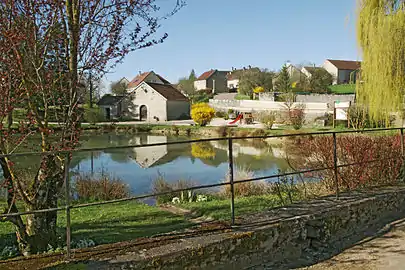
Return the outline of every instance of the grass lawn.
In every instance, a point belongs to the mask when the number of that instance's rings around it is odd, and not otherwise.
[[[329,86],[330,91],[335,94],[355,94],[356,89],[356,85],[354,84],[343,84],[341,85],[333,85]]]
[[[205,202],[201,202],[183,203],[179,207],[190,210],[199,216],[205,216],[213,218],[219,220],[230,220],[231,216],[230,199],[217,199]],[[280,198],[276,195],[270,194],[272,195],[265,195],[235,198],[235,215],[239,216],[244,214],[255,213],[281,205]]]
[[[71,211],[72,240],[75,241],[86,239],[91,239],[97,244],[101,244],[117,242],[169,232],[182,229],[193,225],[186,221],[182,216],[178,216],[162,210],[154,206],[150,206],[136,202],[124,202],[105,205],[73,209]],[[0,222],[0,253],[4,246],[15,244],[15,237],[12,224],[9,222]],[[61,241],[65,242],[65,228],[66,220],[65,211],[60,211],[58,217],[58,226],[60,229]]]

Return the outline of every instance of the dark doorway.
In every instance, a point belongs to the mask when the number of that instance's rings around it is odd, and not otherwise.
[[[111,119],[111,109],[110,108],[106,108],[105,111],[106,115],[106,119],[109,120]]]
[[[144,105],[143,104],[140,108],[140,120],[142,121],[146,121],[147,119],[147,107]]]

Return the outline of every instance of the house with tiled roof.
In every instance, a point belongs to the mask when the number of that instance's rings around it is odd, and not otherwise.
[[[361,63],[360,61],[342,60],[337,60],[327,59],[324,63],[322,67],[328,71],[333,77],[334,79],[333,84],[340,84],[355,83],[359,70],[360,72]]]
[[[207,71],[200,75],[194,83],[194,86],[197,91],[205,90],[209,91],[213,93],[219,93],[228,92],[227,83],[227,75],[230,71],[220,71],[216,69],[212,69],[208,71]]]

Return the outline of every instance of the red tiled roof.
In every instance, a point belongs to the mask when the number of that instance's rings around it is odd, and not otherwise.
[[[146,79],[145,78],[152,72],[145,72],[141,74],[140,74],[133,79],[128,85],[128,88],[132,88],[137,86],[142,82]]]
[[[333,65],[339,69],[344,70],[356,70],[360,68],[361,66],[361,62],[357,61],[343,60],[335,60],[327,59],[327,61],[328,61],[333,64]]]
[[[189,101],[189,99],[185,96],[178,90],[171,85],[169,84],[164,84],[152,83],[144,82],[147,84],[168,100],[175,101]]]
[[[200,76],[199,76],[197,80],[206,80],[213,75],[216,71],[217,70],[212,70],[212,69],[210,70],[205,72]]]

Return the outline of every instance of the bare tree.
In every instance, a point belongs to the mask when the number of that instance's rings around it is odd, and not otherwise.
[[[0,155],[0,163],[5,181],[3,185],[7,192],[7,207],[3,213],[17,213],[21,211],[16,203],[19,199],[27,211],[58,207],[59,194],[63,185],[63,178],[67,156],[59,154],[58,150],[71,150],[77,146],[80,134],[80,125],[81,113],[78,106],[80,99],[81,79],[86,72],[91,71],[94,76],[102,77],[104,73],[117,65],[130,52],[161,43],[166,39],[167,33],[155,38],[160,21],[176,13],[184,4],[183,0],[177,0],[175,7],[162,17],[157,16],[158,6],[155,0],[136,1],[132,0],[85,0],[0,0]],[[48,245],[54,246],[57,238],[56,231],[57,211],[28,215],[26,222],[19,215],[0,219],[0,221],[13,222],[21,254],[27,254],[45,251]],[[33,172],[32,177],[24,176],[13,158],[5,155],[12,154],[34,135],[40,135],[40,147],[34,149],[44,152],[52,152],[39,158],[40,164]],[[13,128],[12,113],[18,107],[26,110],[26,120],[20,122],[17,129]],[[50,123],[54,116],[57,123],[58,134]]]

